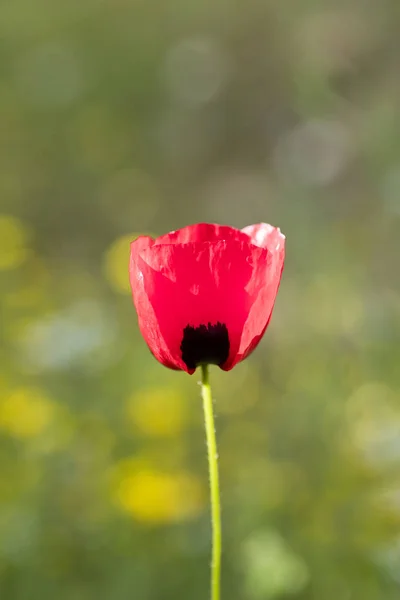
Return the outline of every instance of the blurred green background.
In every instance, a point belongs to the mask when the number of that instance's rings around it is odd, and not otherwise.
[[[193,222],[212,221],[238,227],[263,220],[280,227],[287,237],[287,263],[271,326],[255,354],[228,374],[212,368],[212,382],[217,405],[224,529],[223,598],[235,600],[392,600],[400,595],[400,371],[399,367],[400,69],[400,12],[397,0],[195,2],[191,0],[2,0],[0,6],[0,594],[1,600],[204,600],[208,597],[210,546],[207,467],[198,377],[169,371],[154,361],[139,334],[127,277],[129,242],[138,232],[160,234]]]

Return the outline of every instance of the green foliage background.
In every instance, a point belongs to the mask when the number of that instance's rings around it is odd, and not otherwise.
[[[250,359],[229,373],[211,370],[217,409],[224,526],[223,595],[231,600],[394,600],[400,593],[399,219],[400,215],[400,11],[396,0],[199,2],[172,0],[1,0],[0,17],[0,597],[5,600],[170,600],[204,600],[208,596],[209,538],[207,471],[198,378],[168,371],[154,361],[139,335],[127,283],[128,241],[141,232],[161,233],[201,220],[241,226],[264,220],[280,227],[287,237],[287,263],[272,323],[263,342]]]

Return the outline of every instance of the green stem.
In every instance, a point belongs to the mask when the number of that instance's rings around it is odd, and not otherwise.
[[[212,535],[212,552],[211,575],[211,600],[220,600],[220,582],[221,560],[221,515],[218,464],[218,458],[214,420],[212,394],[209,380],[208,365],[202,365],[202,394],[207,442],[210,484]]]

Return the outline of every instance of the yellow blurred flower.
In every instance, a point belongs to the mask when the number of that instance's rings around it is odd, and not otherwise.
[[[113,480],[113,496],[116,503],[122,510],[128,513],[134,518],[139,521],[151,524],[162,524],[181,521],[193,518],[201,512],[205,503],[205,495],[201,481],[195,476],[185,471],[179,471],[172,473],[163,472],[143,461],[133,459],[121,462],[115,469]]]
[[[143,433],[149,436],[156,437],[172,437],[178,434],[182,431],[186,424],[188,415],[187,408],[187,401],[179,390],[169,389],[154,387],[138,392],[128,399],[127,404],[127,415],[131,422]]]
[[[24,224],[16,218],[9,215],[0,215],[0,270],[4,270],[13,269],[20,266],[24,261],[28,254],[27,244],[29,236],[28,230]]]
[[[114,290],[120,293],[130,293],[130,289],[128,269],[130,250],[130,243],[140,235],[149,235],[145,233],[143,234],[133,233],[131,234],[125,235],[115,240],[108,249],[105,254],[104,261],[104,270],[106,279]]]
[[[27,439],[39,436],[44,432],[53,420],[55,409],[54,403],[45,396],[40,389],[26,388],[20,388],[15,390],[0,401],[0,429],[12,436],[19,439]]]

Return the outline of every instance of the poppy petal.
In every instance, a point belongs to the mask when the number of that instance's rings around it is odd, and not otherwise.
[[[133,300],[137,311],[139,327],[141,332],[151,351],[157,360],[169,368],[179,370],[184,368],[184,364],[180,362],[176,363],[171,356],[168,346],[160,334],[156,316],[144,288],[143,273],[139,268],[139,260],[140,252],[152,247],[154,243],[153,238],[146,236],[141,236],[131,243],[131,249],[129,270],[130,274],[130,280],[133,296]]]
[[[258,223],[260,224],[250,225],[242,229],[241,231],[249,236],[253,244],[268,249],[270,252],[274,252],[279,249],[280,244],[285,242],[285,236],[281,233],[280,229],[266,223]]]
[[[244,241],[235,239],[181,244],[152,244],[139,253],[135,262],[137,274],[136,296],[140,287],[138,303],[141,307],[142,315],[140,321],[142,334],[156,357],[164,364],[193,373],[196,367],[189,362],[184,362],[182,355],[185,329],[199,330],[205,334],[224,336],[222,328],[226,328],[229,341],[229,354],[218,364],[233,363],[240,348],[242,333],[251,310],[256,283],[252,281],[257,264],[267,264],[268,254],[265,249],[254,246],[248,239]],[[226,349],[222,337],[218,337],[218,346]],[[261,276],[256,281],[261,286]]]
[[[155,240],[155,245],[168,244],[181,244],[201,242],[213,242],[223,240],[237,240],[248,241],[248,233],[229,226],[205,223],[198,223],[200,224],[191,225],[161,236]]]
[[[253,275],[247,290],[251,300],[251,306],[243,330],[237,354],[229,357],[228,361],[221,367],[225,370],[229,370],[253,351],[261,339],[270,320],[279,286],[284,265],[285,247],[285,237],[278,229],[266,224],[260,224],[247,227],[243,231],[250,236],[254,244],[265,249],[267,253],[266,260],[261,262],[256,254],[253,264]]]

